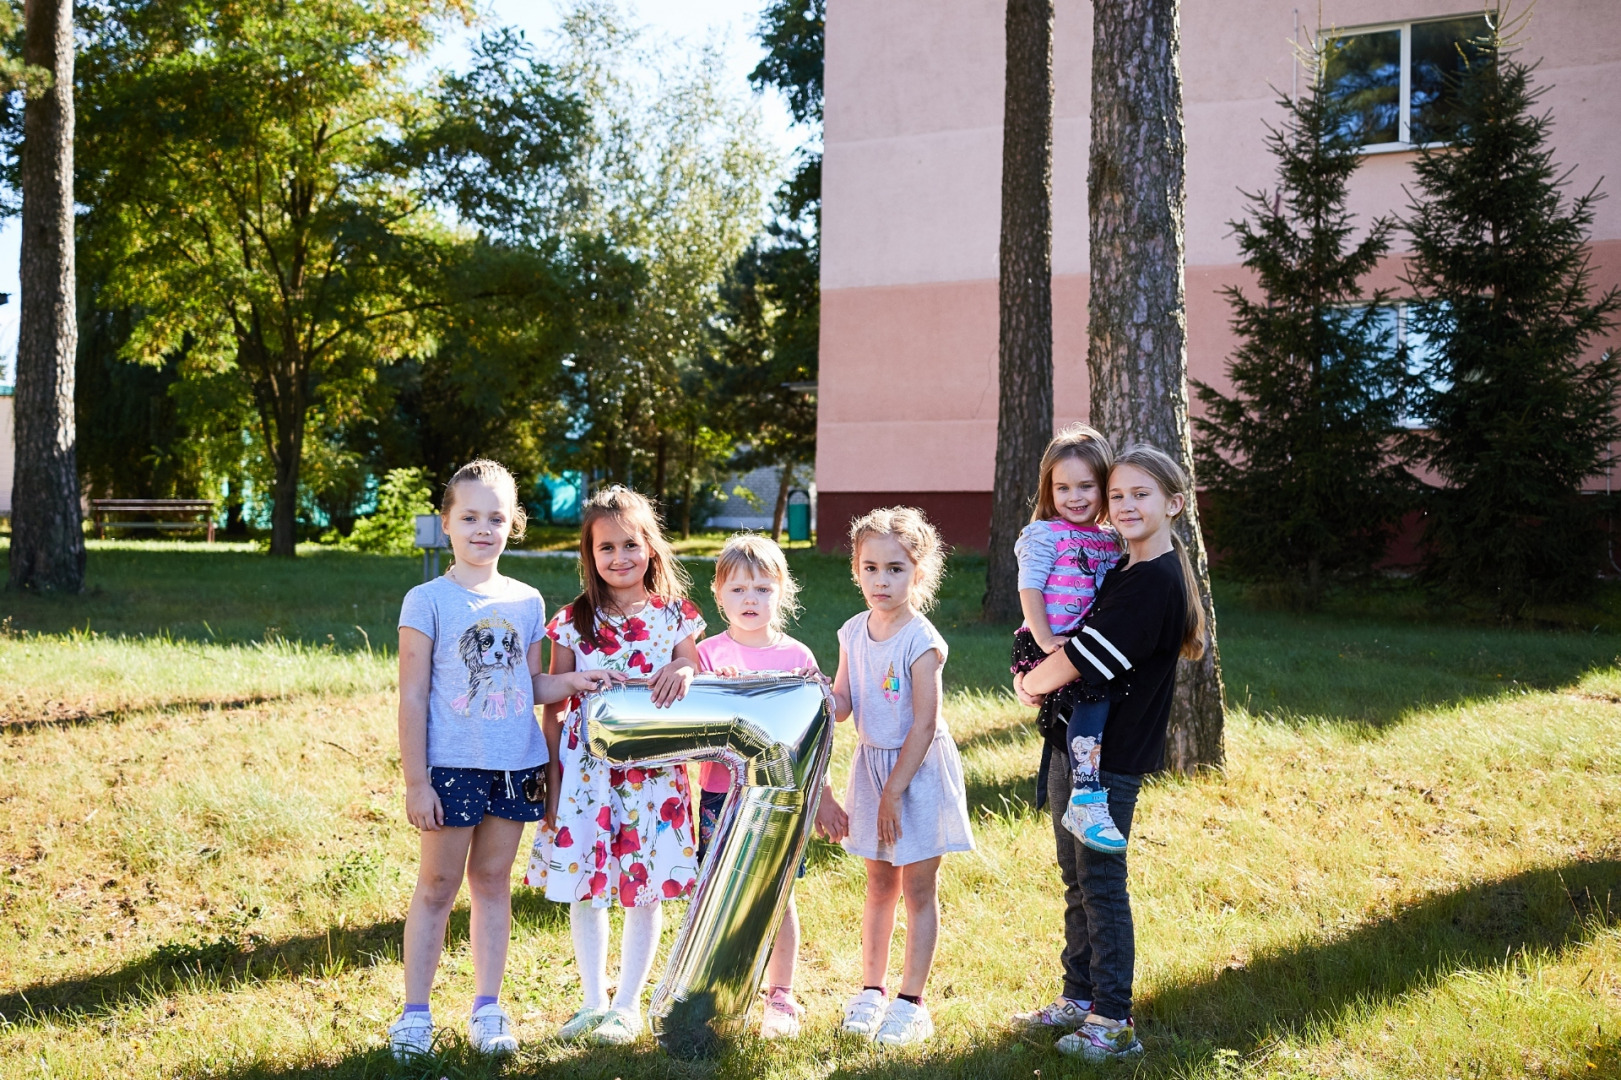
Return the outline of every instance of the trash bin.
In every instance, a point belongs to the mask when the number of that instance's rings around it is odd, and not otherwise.
[[[803,542],[811,540],[811,507],[809,493],[801,488],[789,492],[787,510],[787,529],[788,539],[793,542]]]

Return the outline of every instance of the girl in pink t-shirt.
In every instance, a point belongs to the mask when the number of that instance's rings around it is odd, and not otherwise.
[[[718,557],[712,591],[728,625],[725,632],[699,642],[698,653],[702,671],[725,676],[768,671],[809,673],[819,671],[811,650],[782,631],[785,617],[797,611],[796,588],[779,545],[766,537],[740,533],[729,540]],[[797,1037],[803,1012],[792,991],[799,937],[797,907],[791,896],[766,969],[766,1003],[761,1035],[766,1038]],[[699,855],[701,861],[723,810],[732,779],[729,771],[723,764],[708,762],[700,766]],[[817,829],[836,843],[847,833],[847,817],[825,785],[817,810]]]

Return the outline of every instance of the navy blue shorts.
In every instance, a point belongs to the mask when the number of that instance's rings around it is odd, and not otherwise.
[[[728,796],[728,792],[712,792],[701,789],[699,801],[698,857],[701,863],[710,845],[720,816]],[[803,855],[797,871],[797,879],[806,877],[808,853]]]
[[[470,827],[478,825],[486,814],[515,822],[535,822],[545,816],[545,765],[511,772],[470,768],[435,767],[430,769],[430,781],[443,806],[445,827]]]

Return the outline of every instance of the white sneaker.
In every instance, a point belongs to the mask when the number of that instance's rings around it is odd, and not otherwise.
[[[875,1033],[885,1013],[887,1000],[883,992],[875,989],[865,989],[847,1001],[840,1030],[846,1033],[871,1038]]]
[[[612,1013],[612,1009],[584,1007],[573,1014],[559,1029],[556,1036],[559,1041],[567,1043],[576,1041],[587,1035],[607,1019]]]
[[[792,993],[779,987],[773,989],[766,999],[761,1029],[761,1038],[768,1039],[797,1038],[801,1031],[801,1019],[805,1010],[795,999]]]
[[[1127,850],[1127,840],[1118,829],[1108,808],[1106,791],[1101,789],[1089,791],[1076,789],[1062,818],[1064,826],[1086,847],[1108,854],[1121,854]]]
[[[391,1053],[396,1060],[404,1061],[414,1056],[431,1054],[434,1034],[431,1014],[426,1012],[414,1012],[401,1016],[388,1030]]]
[[[469,1044],[478,1052],[490,1055],[504,1055],[516,1053],[519,1044],[512,1030],[511,1020],[497,1002],[485,1005],[472,1014],[469,1020]]]
[[[889,1005],[874,1037],[874,1042],[884,1046],[901,1047],[920,1044],[933,1036],[934,1026],[926,1006],[897,998]]]
[[[642,1034],[642,1022],[638,1013],[620,1009],[611,1009],[602,1023],[589,1033],[589,1041],[599,1045],[628,1045],[635,1042]]]
[[[1080,1002],[1061,996],[1051,1003],[1029,1012],[1014,1013],[1013,1022],[1019,1026],[1035,1028],[1044,1027],[1062,1028],[1071,1031],[1081,1027],[1090,1013],[1091,1001]]]

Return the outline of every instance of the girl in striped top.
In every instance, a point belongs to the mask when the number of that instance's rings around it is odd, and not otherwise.
[[[1104,576],[1122,557],[1117,535],[1106,523],[1104,488],[1113,463],[1112,449],[1098,430],[1076,423],[1059,432],[1043,454],[1034,516],[1015,542],[1021,605],[1025,621],[1015,633],[1011,667],[1018,688],[1025,673],[1068,642],[1090,610]],[[1111,853],[1123,850],[1126,842],[1110,818],[1098,773],[1108,701],[1102,692],[1077,682],[1046,698],[1037,723],[1050,744],[1059,741],[1068,755],[1072,790],[1062,822],[1085,846]],[[1038,805],[1045,805],[1048,757],[1044,757],[1038,777]]]

